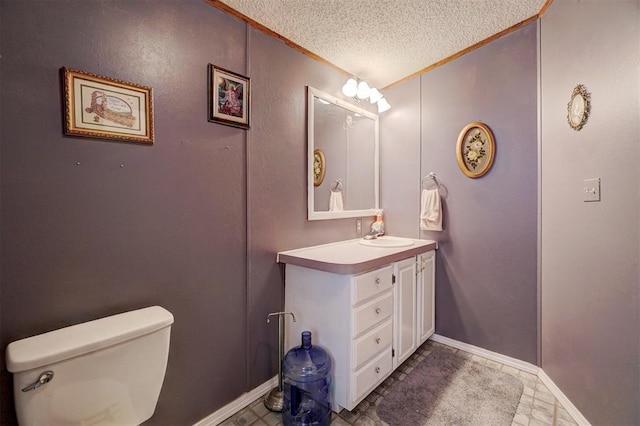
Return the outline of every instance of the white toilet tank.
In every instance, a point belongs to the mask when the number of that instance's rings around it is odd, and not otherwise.
[[[151,417],[155,410],[164,378],[168,359],[171,325],[174,320],[171,313],[158,305],[99,319],[56,330],[10,343],[6,350],[7,369],[13,373],[15,405],[19,424],[23,426],[94,425],[138,425]]]

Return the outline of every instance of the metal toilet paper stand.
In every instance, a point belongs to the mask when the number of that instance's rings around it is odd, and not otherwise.
[[[281,412],[283,409],[284,400],[283,395],[283,382],[282,361],[284,357],[284,315],[291,315],[293,322],[296,322],[295,315],[290,312],[275,312],[273,313],[269,313],[267,317],[267,323],[270,323],[270,317],[274,316],[278,316],[279,333],[278,362],[278,387],[273,389],[264,399],[264,404],[270,411]]]

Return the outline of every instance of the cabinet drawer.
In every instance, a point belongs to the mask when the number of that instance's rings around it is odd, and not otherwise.
[[[357,337],[362,333],[380,323],[384,320],[390,317],[393,311],[393,294],[390,290],[387,294],[382,296],[377,299],[371,301],[356,309],[353,315],[353,336]]]
[[[354,291],[353,304],[354,306],[361,302],[376,296],[392,288],[392,280],[393,270],[392,266],[389,266],[354,277]]]
[[[352,403],[357,403],[359,399],[366,395],[386,378],[392,372],[392,357],[391,348],[389,348],[380,355],[380,356],[370,363],[354,374],[354,385],[352,389]]]
[[[390,319],[384,324],[368,333],[359,339],[354,343],[353,364],[354,369],[358,369],[362,365],[377,355],[383,350],[391,345],[392,341],[392,323]]]

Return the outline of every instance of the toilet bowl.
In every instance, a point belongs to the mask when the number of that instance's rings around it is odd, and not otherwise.
[[[153,306],[63,328],[10,343],[6,350],[7,369],[13,374],[15,407],[19,424],[23,426],[60,425],[138,425],[151,417],[155,410],[162,386],[167,366],[171,325],[174,320],[173,315],[162,307]]]

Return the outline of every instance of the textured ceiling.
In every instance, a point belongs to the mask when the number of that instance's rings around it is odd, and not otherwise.
[[[542,10],[548,0],[219,0],[212,3],[223,3],[241,14],[347,72],[367,81],[373,86],[384,87],[405,78],[456,54],[536,15]]]

